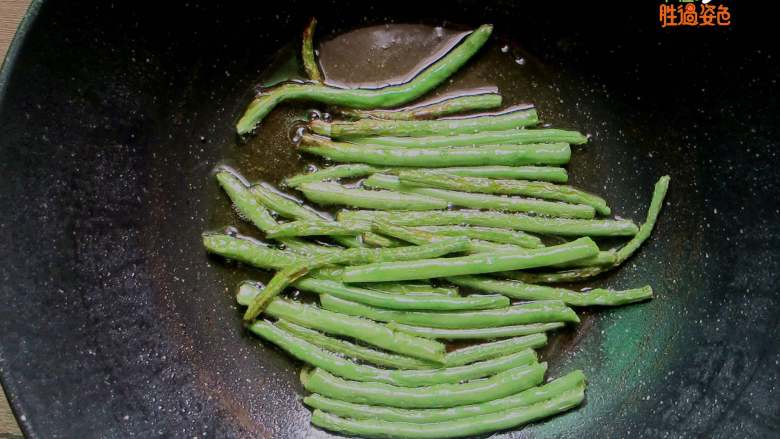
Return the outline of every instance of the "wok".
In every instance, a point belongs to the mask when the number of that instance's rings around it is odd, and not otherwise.
[[[308,15],[319,17],[318,41],[333,42],[321,55],[334,80],[356,81],[339,61],[365,69],[364,46],[339,59],[338,36],[353,29],[388,23],[423,23],[461,30],[487,21],[497,25],[494,40],[480,57],[495,56],[505,44],[523,81],[495,69],[481,73],[472,66],[460,73],[513,91],[513,98],[537,103],[544,120],[593,134],[590,144],[576,149],[570,169],[575,184],[604,194],[617,213],[642,222],[654,180],[667,172],[672,178],[671,191],[654,236],[624,268],[593,283],[614,287],[653,284],[657,299],[640,305],[611,310],[586,310],[582,325],[557,333],[543,355],[551,364],[550,376],[583,367],[590,381],[585,405],[576,411],[497,437],[776,437],[780,431],[778,306],[777,274],[780,264],[778,143],[777,54],[775,41],[759,38],[772,19],[756,5],[730,2],[732,26],[715,28],[660,28],[657,2],[581,2],[571,6],[501,1],[402,2],[213,2],[193,0],[186,2],[33,2],[1,74],[0,125],[0,373],[14,411],[27,437],[325,437],[329,434],[310,427],[297,375],[299,364],[244,332],[232,294],[236,281],[254,275],[204,255],[199,232],[235,219],[225,214],[226,201],[209,174],[215,165],[228,161],[253,178],[275,181],[305,165],[283,136],[239,142],[232,129],[260,77],[284,64],[279,51],[296,41]],[[307,108],[291,105],[274,112],[283,115]]]

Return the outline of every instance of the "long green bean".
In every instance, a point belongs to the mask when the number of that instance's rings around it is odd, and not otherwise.
[[[374,174],[364,181],[364,185],[374,188],[396,191],[400,194],[429,197],[442,200],[457,206],[475,209],[487,209],[514,212],[528,212],[546,216],[591,219],[595,217],[595,209],[591,206],[583,204],[571,204],[541,200],[533,198],[510,197],[486,194],[465,192],[402,184],[398,177],[384,174]]]
[[[208,252],[258,268],[267,269],[282,270],[295,264],[306,261],[311,258],[320,257],[324,255],[316,254],[309,256],[271,248],[256,240],[245,236],[209,232],[202,234],[202,242]],[[338,280],[342,275],[342,269],[333,269],[323,268],[316,271],[316,277],[325,279]],[[337,249],[332,253],[339,253],[345,250]]]
[[[428,283],[388,282],[386,283],[370,283],[359,285],[361,287],[375,290],[387,293],[398,294],[441,294],[451,296],[455,296],[459,295],[458,287],[446,286],[434,286]]]
[[[320,220],[328,220],[327,216],[309,207],[304,204],[293,200],[278,193],[272,189],[261,184],[257,184],[250,187],[251,193],[263,204],[269,209],[286,218],[293,219]]]
[[[260,242],[247,237],[238,236],[234,236],[218,233],[204,233],[202,236],[202,242],[207,251],[229,259],[235,260],[259,268],[280,270],[295,263],[300,257],[292,253],[279,250],[268,247]]]
[[[433,310],[437,311],[470,310],[500,308],[508,306],[510,301],[505,297],[500,295],[449,296],[440,294],[423,295],[419,294],[389,294],[367,289],[348,286],[339,282],[312,278],[305,278],[294,284],[300,289],[320,294],[327,294],[347,300],[387,309],[404,310]]]
[[[593,277],[622,265],[650,236],[661,210],[668,188],[670,177],[664,176],[656,183],[646,219],[632,239],[622,247],[617,250],[614,261],[610,264],[580,268],[558,272],[542,273],[508,273],[507,275],[518,280],[534,283],[552,283],[577,281]]]
[[[352,122],[343,122],[339,121],[327,122],[320,119],[312,120],[309,124],[309,128],[315,133],[337,139],[387,135],[402,136],[417,136],[444,135],[449,136],[458,134],[517,129],[538,124],[538,115],[534,108],[523,107],[513,108],[499,114],[478,115],[469,117],[432,120],[388,120],[362,119]]]
[[[337,338],[328,336],[324,334],[284,320],[278,320],[274,325],[317,346],[332,352],[380,366],[398,369],[428,369],[440,367],[435,363],[429,362],[406,356],[387,352],[374,349]]]
[[[445,329],[473,329],[539,323],[562,322],[579,322],[579,318],[573,310],[560,301],[555,300],[531,302],[512,306],[506,308],[442,313],[432,312],[419,312],[397,311],[377,308],[341,299],[331,295],[321,295],[320,300],[323,308],[333,312],[384,322],[394,322],[402,324]]]
[[[328,398],[318,394],[313,394],[304,398],[303,402],[310,407],[345,418],[379,420],[397,422],[406,422],[418,424],[430,424],[449,421],[456,419],[471,419],[476,416],[529,406],[553,398],[582,386],[585,384],[585,376],[579,369],[541,386],[531,388],[509,396],[477,404],[447,408],[421,409],[407,409],[359,404]]]
[[[388,248],[361,248],[347,249],[335,254],[324,256],[317,259],[311,259],[310,265],[315,265],[319,262],[323,264],[357,264],[387,262],[404,260],[411,261],[441,256],[452,253],[464,252],[469,246],[469,240],[464,237],[454,237],[428,244]]]
[[[501,179],[513,179],[537,181],[545,181],[557,183],[567,183],[568,175],[565,168],[550,166],[467,166],[465,167],[455,167],[426,169],[427,172],[436,172],[451,175],[470,177],[479,177]],[[403,170],[413,170],[418,168],[386,168],[357,163],[326,167],[313,172],[297,175],[284,180],[285,186],[296,187],[304,183],[362,177],[381,172],[396,174]]]
[[[443,344],[428,339],[412,336],[402,332],[396,332],[383,325],[377,323],[370,320],[336,313],[311,305],[307,305],[277,297],[266,308],[265,313],[278,319],[284,319],[302,326],[331,334],[358,339],[365,343],[397,353],[424,360],[432,361],[441,364],[444,360],[445,348]],[[240,289],[257,288],[248,283],[243,283]],[[254,292],[246,293],[239,291],[238,297],[254,294]]]
[[[500,430],[512,428],[565,412],[579,405],[584,399],[584,384],[577,389],[531,405],[489,414],[435,423],[412,423],[375,420],[358,420],[338,417],[319,410],[314,410],[311,421],[314,425],[335,432],[367,438],[391,438],[420,439],[472,437]]]
[[[535,233],[565,236],[633,236],[637,234],[639,228],[630,220],[590,220],[562,218],[535,217],[522,214],[517,214],[468,210],[451,211],[415,212],[341,211],[338,216],[338,221],[364,221],[369,222],[379,219],[396,225],[409,226],[454,225],[469,225],[512,229]]]
[[[448,205],[447,201],[438,198],[422,195],[408,194],[391,191],[370,191],[345,187],[336,183],[317,182],[301,184],[297,189],[303,192],[308,199],[322,205],[343,205],[360,208],[391,210],[423,210],[446,209]]]
[[[515,245],[526,248],[540,248],[544,246],[540,238],[521,231],[487,227],[461,226],[453,225],[455,226],[422,226],[413,228],[416,230],[433,234],[439,236],[464,236],[473,239],[498,243]]]
[[[416,120],[431,119],[454,114],[473,111],[493,109],[499,107],[502,102],[501,94],[481,92],[483,93],[462,95],[448,98],[434,102],[402,109],[388,110],[366,110],[342,108],[336,109],[337,113],[353,119],[409,120]]]
[[[440,148],[389,148],[338,142],[306,134],[302,138],[300,148],[305,151],[337,162],[364,163],[380,166],[435,167],[502,165],[562,165],[568,163],[571,155],[571,148],[567,143],[491,146]]]
[[[357,108],[387,108],[411,102],[441,84],[463,65],[481,48],[492,32],[492,25],[483,25],[469,35],[446,55],[425,69],[409,82],[377,89],[343,89],[317,84],[288,83],[277,86],[257,96],[250,104],[236,126],[237,132],[242,135],[250,132],[276,105],[287,100],[308,100],[346,107]]]
[[[296,187],[302,184],[322,181],[335,180],[343,178],[361,177],[369,175],[382,170],[376,167],[364,164],[346,164],[327,167],[316,171],[304,174],[299,174],[284,180],[285,185],[292,187]]]
[[[322,75],[317,64],[315,51],[313,41],[313,36],[316,28],[317,22],[316,18],[312,17],[303,32],[302,45],[302,57],[303,65],[308,77],[312,80],[318,82],[322,82],[323,80]]]
[[[492,375],[521,366],[535,363],[537,359],[535,352],[529,349],[512,354],[464,366],[449,367],[433,369],[388,370],[359,364],[322,349],[295,335],[264,321],[258,321],[249,326],[250,331],[275,344],[298,359],[340,377],[356,381],[383,383],[401,387],[419,387],[477,379]]]
[[[443,384],[421,387],[402,387],[381,383],[349,381],[336,377],[319,367],[313,371],[305,369],[301,372],[301,380],[306,390],[328,397],[344,401],[407,408],[426,408],[451,407],[484,402],[504,397],[527,389],[540,383],[546,369],[546,363],[522,366],[501,372],[486,379],[454,384]]]
[[[487,340],[521,336],[555,330],[566,326],[563,322],[540,323],[521,325],[504,326],[489,328],[463,329],[445,329],[399,324],[394,322],[390,322],[386,325],[394,330],[420,337],[434,339],[457,340],[470,340],[483,339]]]
[[[568,180],[568,174],[565,168],[550,166],[500,166],[474,166],[446,167],[431,169],[425,169],[429,172],[436,172],[448,175],[452,175],[468,177],[479,177],[501,179],[513,179],[539,181],[545,181],[557,183],[566,183]],[[394,174],[404,170],[412,170],[417,168],[391,168],[384,172]],[[376,172],[383,172],[378,169],[373,172],[367,173],[362,175],[369,175]]]
[[[347,283],[362,282],[379,282],[436,278],[472,274],[490,273],[542,267],[594,256],[599,252],[598,246],[587,236],[564,244],[536,249],[519,249],[522,251],[512,251],[493,253],[482,253],[466,256],[447,258],[422,259],[411,262],[389,262],[360,265],[345,268],[342,280]]]
[[[472,177],[464,177],[444,174],[434,171],[430,172],[423,170],[416,170],[412,171],[403,171],[398,174],[399,181],[405,185],[481,193],[507,195],[521,195],[538,198],[561,201],[576,204],[583,204],[594,207],[600,215],[610,215],[611,211],[603,198],[594,195],[569,186],[552,184],[545,182],[518,180],[502,180]]]
[[[645,300],[652,298],[653,292],[651,286],[620,291],[601,289],[596,289],[579,292],[566,289],[530,284],[514,280],[498,280],[485,277],[467,276],[461,276],[446,279],[457,285],[493,293],[499,293],[515,299],[526,300],[560,300],[571,306],[619,306]]]
[[[475,345],[455,350],[446,354],[445,359],[445,365],[450,367],[468,364],[508,355],[528,349],[538,348],[545,345],[547,341],[547,336],[543,333],[538,333],[525,336],[510,338],[504,340]]]
[[[271,238],[295,237],[306,236],[355,236],[370,230],[370,224],[363,222],[343,222],[320,220],[299,220],[286,223],[281,223],[272,231],[267,234]]]
[[[558,143],[583,144],[587,142],[587,137],[578,132],[556,129],[511,129],[500,131],[483,131],[475,133],[452,135],[421,137],[405,137],[394,134],[387,136],[368,137],[351,139],[352,142],[359,144],[367,144],[406,148],[426,148],[464,146],[497,145],[539,143]]]

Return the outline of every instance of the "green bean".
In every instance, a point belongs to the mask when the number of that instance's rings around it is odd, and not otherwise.
[[[514,353],[477,362],[471,364],[433,369],[420,369],[394,370],[380,369],[369,366],[362,366],[367,369],[371,368],[372,377],[367,377],[363,381],[381,382],[401,387],[418,387],[449,383],[457,383],[492,376],[508,370],[523,366],[537,363],[537,354],[531,349],[526,349]]]
[[[440,367],[437,364],[405,356],[377,350],[340,339],[328,336],[324,334],[284,320],[279,320],[274,324],[279,328],[307,341],[312,344],[321,348],[356,359],[377,365],[397,369],[428,369]]]
[[[527,248],[540,248],[544,246],[540,238],[524,232],[505,229],[485,227],[461,226],[426,226],[416,227],[413,229],[439,236],[465,236],[469,238],[474,239],[493,242],[501,244],[509,244]]]
[[[547,201],[531,198],[511,197],[446,190],[426,187],[419,187],[403,184],[398,177],[384,174],[374,174],[363,182],[368,187],[384,189],[397,192],[401,194],[410,195],[424,196],[442,200],[457,206],[478,209],[488,209],[515,212],[529,212],[546,216],[591,219],[596,215],[593,207],[583,204],[571,204]]]
[[[465,251],[469,245],[468,239],[464,237],[458,237],[454,238],[449,238],[433,243],[421,245],[389,248],[364,248],[346,249],[337,254],[326,256],[321,258],[322,263],[329,264],[361,264],[365,263],[399,261],[405,260],[412,261],[436,257],[452,253],[457,253]],[[312,260],[311,263],[316,264],[317,260]]]
[[[398,174],[400,182],[405,185],[481,193],[507,195],[520,195],[544,199],[562,201],[574,204],[583,204],[594,207],[600,215],[610,215],[611,211],[603,198],[594,195],[569,186],[552,184],[545,182],[518,180],[505,180],[447,175],[434,171],[416,170],[414,171],[403,171]]]
[[[385,326],[369,320],[345,315],[324,310],[312,305],[307,305],[277,297],[266,308],[265,313],[278,319],[284,319],[308,328],[336,335],[357,339],[369,344],[397,353],[424,360],[432,361],[441,364],[444,360],[445,348],[443,344],[427,339],[413,336],[400,332],[396,332]],[[238,296],[250,296],[257,293],[253,291],[247,293],[240,290],[257,288],[248,283],[243,283],[240,288]]]
[[[456,419],[471,419],[476,416],[529,406],[553,398],[585,385],[585,377],[581,370],[577,370],[540,386],[531,388],[509,396],[477,404],[440,409],[408,409],[358,404],[328,398],[318,394],[313,394],[304,398],[303,402],[310,407],[335,415],[355,419],[363,419],[413,423],[418,424],[431,424],[449,421]]]
[[[298,281],[295,285],[300,289],[320,294],[326,294],[352,301],[386,309],[405,310],[433,310],[437,311],[468,310],[502,308],[509,305],[509,301],[506,297],[499,295],[450,296],[439,294],[424,295],[420,294],[390,294],[367,289],[348,286],[336,281],[308,278]]]
[[[380,166],[430,167],[476,166],[493,165],[560,165],[568,163],[572,151],[566,143],[495,146],[439,148],[389,148],[336,142],[306,134],[302,138],[300,149],[337,162],[350,162],[365,163]]]
[[[571,306],[619,306],[652,298],[653,292],[651,286],[621,291],[598,289],[578,292],[560,288],[529,284],[514,280],[499,280],[483,277],[462,276],[447,279],[457,285],[494,293],[499,293],[515,299],[526,300],[560,300]]]
[[[271,248],[258,241],[251,238],[239,235],[234,236],[217,233],[204,233],[202,237],[203,243],[208,252],[258,268],[281,270],[294,264],[325,255],[341,253],[344,249],[335,249],[331,252],[319,254],[309,253],[310,257],[294,253]],[[322,268],[315,273],[318,278],[330,279],[335,280],[340,278],[343,270]],[[322,248],[328,247],[318,246]]]
[[[530,335],[470,346],[452,351],[446,354],[445,359],[445,365],[450,367],[463,365],[498,357],[508,355],[528,349],[538,348],[545,345],[547,341],[547,337],[543,332]]]
[[[217,233],[203,233],[202,240],[205,248],[209,252],[259,268],[280,270],[295,263],[300,257],[291,253],[271,248],[251,238]]]
[[[295,201],[285,196],[281,195],[275,191],[261,184],[257,184],[250,187],[252,194],[263,204],[272,211],[276,212],[283,217],[293,219],[318,220],[328,220],[327,216],[318,212],[302,203]]]
[[[662,208],[670,180],[670,176],[664,176],[656,183],[646,219],[633,238],[616,252],[615,259],[612,263],[599,266],[581,268],[564,271],[547,273],[513,273],[507,274],[518,280],[535,283],[552,283],[577,281],[593,277],[622,265],[650,236]]]
[[[346,107],[357,108],[387,108],[404,104],[412,101],[425,94],[446,80],[463,65],[480,49],[492,32],[492,25],[483,25],[469,35],[446,55],[425,69],[409,82],[376,89],[343,89],[316,84],[286,83],[264,92],[255,98],[250,104],[236,126],[237,132],[241,135],[249,133],[276,105],[287,100],[307,100]]]
[[[616,259],[616,253],[613,249],[601,251],[594,257],[555,265],[559,268],[574,267],[584,267],[597,266],[610,265],[614,263]]]
[[[296,358],[337,376],[355,381],[384,383],[401,387],[419,387],[458,382],[486,377],[521,366],[536,363],[536,353],[529,349],[509,355],[484,361],[470,365],[432,369],[392,370],[382,369],[367,365],[361,365],[320,348],[267,322],[259,321],[248,327],[252,332],[275,344]]]
[[[344,116],[354,119],[410,120],[432,119],[453,114],[481,110],[486,110],[500,107],[502,100],[501,94],[481,92],[481,93],[450,97],[434,102],[402,109],[388,110],[364,110],[340,108],[335,111]]]
[[[302,184],[331,180],[335,180],[343,178],[362,177],[381,171],[381,168],[377,168],[369,165],[361,164],[349,164],[345,165],[338,165],[329,167],[305,174],[301,174],[288,178],[284,180],[285,185],[292,187],[296,187]]]
[[[546,363],[522,366],[499,373],[489,378],[456,384],[443,384],[421,387],[402,387],[381,383],[349,381],[336,377],[320,368],[311,371],[304,369],[301,374],[301,381],[306,390],[328,397],[349,402],[408,408],[424,408],[451,407],[482,402],[500,398],[525,390],[541,382],[546,368]]]
[[[587,236],[564,244],[536,249],[519,249],[522,251],[510,251],[494,253],[480,253],[463,257],[422,259],[411,262],[406,261],[386,262],[352,266],[345,268],[342,280],[346,283],[363,282],[379,282],[436,278],[472,274],[490,273],[514,270],[542,267],[594,256],[599,252],[598,246]]]
[[[446,286],[435,286],[425,283],[405,283],[388,282],[386,283],[369,283],[360,285],[361,287],[394,294],[439,294],[451,296],[458,296],[459,292],[456,287]]]
[[[314,425],[341,434],[358,436],[364,438],[387,438],[423,439],[444,438],[473,437],[500,430],[512,428],[562,413],[580,405],[584,398],[584,385],[580,385],[577,389],[531,405],[489,414],[435,423],[412,423],[375,420],[358,420],[338,417],[319,410],[314,410],[311,421]]]
[[[384,322],[393,322],[402,324],[445,329],[472,329],[538,323],[561,322],[580,322],[576,313],[562,302],[556,300],[531,302],[498,309],[439,313],[435,312],[417,312],[399,311],[377,308],[341,299],[331,295],[320,295],[320,301],[323,308],[333,312]]]
[[[303,34],[302,55],[303,65],[308,77],[312,80],[318,82],[323,82],[323,78],[316,61],[315,51],[313,41],[313,36],[316,28],[317,22],[316,18],[311,17],[308,24],[304,30]]]
[[[312,257],[302,257],[301,255],[268,247],[260,242],[248,237],[238,235],[234,236],[216,233],[204,233],[202,237],[203,243],[208,252],[252,266],[263,269],[270,269],[281,270],[307,260]],[[342,272],[338,270],[322,268],[312,274],[319,278],[335,280],[340,279]],[[333,253],[341,252],[345,250],[337,250]]]
[[[373,211],[341,211],[338,216],[338,221],[361,221],[370,222],[379,219],[396,225],[407,226],[458,225],[469,225],[512,229],[535,233],[565,236],[590,236],[594,237],[617,236],[632,236],[637,234],[639,228],[630,220],[591,220],[560,218],[537,217],[520,214],[466,210],[452,211],[419,212]]]
[[[469,177],[480,177],[502,179],[513,179],[537,181],[545,181],[565,184],[568,180],[568,175],[565,168],[549,166],[470,166],[468,167],[457,167],[425,169],[429,172],[439,172],[444,174]],[[385,168],[357,163],[327,167],[307,174],[299,174],[284,180],[285,186],[296,187],[304,183],[362,177],[381,172],[395,174],[403,170],[413,170],[418,168]]]
[[[442,135],[449,136],[467,133],[477,133],[487,131],[512,130],[538,124],[538,116],[535,108],[521,107],[515,107],[501,113],[466,117],[431,120],[387,120],[363,119],[352,122],[313,120],[309,123],[309,127],[314,133],[337,139],[387,135],[402,136],[419,136]]]
[[[445,209],[449,206],[446,200],[422,195],[404,194],[392,191],[369,191],[361,189],[354,189],[345,187],[336,183],[319,182],[315,183],[304,183],[297,188],[310,200],[322,205],[343,205],[360,208],[391,210],[422,210]]]
[[[521,325],[504,326],[491,328],[463,329],[447,329],[424,327],[400,324],[391,322],[386,325],[394,330],[420,337],[434,339],[461,340],[488,339],[486,340],[520,336],[549,331],[561,328],[565,326],[564,322],[541,323]]]
[[[538,181],[545,181],[559,183],[566,183],[568,180],[568,174],[565,168],[550,166],[469,166],[467,167],[455,167],[427,169],[428,172],[436,172],[448,175],[452,175],[468,177],[479,177],[501,179],[514,179]],[[393,168],[385,172],[395,174],[405,169],[416,169],[414,168]],[[381,172],[378,168],[375,172]],[[373,172],[363,175],[369,175]]]
[[[626,260],[648,239],[651,234],[663,204],[668,188],[670,178],[668,175],[660,178],[658,182],[656,183],[645,223],[641,226],[638,233],[624,246],[618,250],[616,265],[620,265]]]
[[[343,222],[320,220],[300,220],[279,224],[276,229],[268,233],[269,238],[297,237],[304,236],[339,236],[343,235],[352,236],[357,235],[370,230],[370,225],[364,222]]]
[[[537,143],[558,143],[583,144],[587,142],[587,137],[578,132],[555,129],[510,129],[501,131],[485,131],[466,134],[423,137],[402,137],[392,133],[392,137],[370,137],[351,139],[352,142],[359,144],[367,144],[406,148],[425,148],[467,146],[520,144]]]

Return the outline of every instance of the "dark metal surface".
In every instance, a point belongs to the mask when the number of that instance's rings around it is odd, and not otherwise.
[[[575,183],[604,193],[617,212],[641,221],[654,179],[666,172],[673,176],[669,201],[654,238],[622,271],[599,282],[609,286],[654,285],[658,299],[635,307],[590,313],[583,326],[556,336],[547,352],[552,375],[578,366],[590,377],[587,404],[576,412],[509,434],[504,437],[774,437],[780,433],[780,349],[777,280],[780,257],[777,156],[778,141],[777,54],[774,43],[757,38],[769,21],[758,10],[730,3],[734,23],[730,29],[659,30],[656,5],[589,3],[573,7],[474,2],[425,6],[403,2],[371,5],[351,1],[310,5],[292,1],[270,6],[191,1],[162,9],[161,3],[53,2],[44,4],[16,45],[16,59],[4,67],[0,125],[0,366],[3,385],[28,437],[319,437],[327,434],[310,428],[297,377],[298,364],[242,332],[231,291],[240,274],[203,254],[198,235],[220,216],[213,206],[224,201],[208,174],[223,158],[253,155],[259,163],[247,173],[266,178],[297,169],[299,159],[289,150],[260,151],[257,144],[237,145],[232,128],[254,83],[278,49],[296,39],[306,15],[319,16],[323,38],[359,26],[390,21],[472,25],[491,21],[516,54],[518,44],[547,67],[527,74],[541,82],[522,87],[547,121],[562,122],[595,135],[592,143],[576,152],[571,166]]]

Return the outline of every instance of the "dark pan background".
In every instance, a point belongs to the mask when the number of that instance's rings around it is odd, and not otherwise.
[[[564,102],[577,102],[559,116],[597,137],[574,155],[575,181],[606,192],[615,209],[641,222],[654,180],[665,172],[672,175],[672,189],[654,239],[619,273],[603,281],[612,287],[652,283],[659,298],[641,306],[595,313],[586,326],[559,336],[548,353],[555,374],[581,366],[591,378],[587,404],[579,411],[501,437],[775,437],[780,433],[779,350],[777,277],[780,260],[778,224],[778,60],[775,15],[754,2],[728,2],[734,23],[726,29],[659,29],[657,2],[579,2],[575,4],[488,1],[412,2],[212,2],[192,0],[188,2],[36,2],[3,70],[0,118],[0,368],[3,384],[27,437],[321,437],[327,434],[310,429],[297,378],[298,364],[243,333],[231,295],[233,285],[220,261],[205,257],[198,241],[218,195],[208,171],[236,145],[232,127],[270,55],[297,38],[306,15],[319,16],[323,38],[365,24],[400,22],[473,25],[492,21],[499,37],[517,43],[547,66]]]

